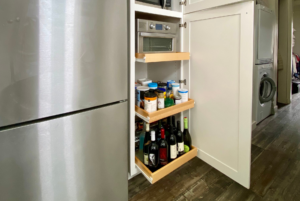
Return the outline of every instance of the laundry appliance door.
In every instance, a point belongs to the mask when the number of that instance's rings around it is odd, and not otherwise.
[[[264,74],[261,80],[259,88],[259,100],[261,104],[263,104],[267,102],[272,101],[276,92],[276,85],[273,79],[271,78],[266,74]]]

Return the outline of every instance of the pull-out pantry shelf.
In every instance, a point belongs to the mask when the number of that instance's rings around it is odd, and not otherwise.
[[[188,52],[178,52],[176,53],[149,53],[151,54],[136,53],[136,61],[139,62],[147,63],[160,62],[174,61],[189,60],[190,58],[190,53]]]
[[[155,183],[178,168],[192,159],[197,156],[197,148],[193,147],[192,148],[188,153],[186,153],[173,161],[170,163],[159,169],[154,172],[151,172],[136,155],[135,159],[135,162],[137,167],[151,184],[153,184]]]
[[[195,103],[193,99],[189,99],[188,101],[180,104],[176,105],[160,110],[150,113],[142,109],[137,106],[135,106],[135,110],[136,116],[140,117],[143,120],[148,123],[152,123],[154,122],[168,117],[186,110],[193,108]]]

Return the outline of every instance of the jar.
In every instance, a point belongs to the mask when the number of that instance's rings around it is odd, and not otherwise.
[[[161,90],[159,90],[157,91],[158,95],[157,100],[157,104],[158,110],[164,109],[165,107],[165,100],[164,96],[165,96],[163,91]]]
[[[149,83],[148,86],[150,89],[156,90],[158,88],[158,84],[156,83]]]
[[[164,95],[164,99],[166,99],[166,89],[162,88],[158,88],[158,90],[163,91]]]
[[[181,103],[182,103],[182,99],[181,96],[177,95],[179,96],[174,96],[174,101],[176,106],[177,105]]]
[[[172,83],[176,83],[175,82],[174,80],[168,80],[167,83],[167,89],[171,90],[172,88]]]
[[[149,87],[144,86],[140,86],[138,87],[137,88],[137,92],[136,90],[137,94],[136,93],[137,97],[137,106],[143,109],[144,109],[144,97],[145,93],[149,91]]]
[[[157,111],[157,95],[155,93],[148,91],[150,92],[146,92],[144,98],[144,109],[149,113]]]
[[[162,88],[166,90],[167,90],[167,83],[159,83],[158,86],[158,88]]]
[[[188,90],[186,89],[179,89],[178,92],[182,99],[182,103],[189,101],[188,100]]]
[[[178,83],[172,83],[172,91],[174,96],[178,96],[178,94],[179,96],[178,91],[180,87],[180,84]]]
[[[172,93],[171,94],[172,91],[171,90],[167,90],[167,96],[165,100],[165,108],[170,107],[174,105],[174,101],[171,97]]]

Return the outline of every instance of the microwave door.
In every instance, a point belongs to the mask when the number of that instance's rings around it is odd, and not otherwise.
[[[171,34],[167,34],[153,33],[140,32],[137,46],[138,46],[138,52],[141,53],[171,53],[176,52],[176,35]]]

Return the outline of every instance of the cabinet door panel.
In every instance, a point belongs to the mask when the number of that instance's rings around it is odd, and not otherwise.
[[[187,27],[184,31],[184,51],[191,52],[191,60],[184,62],[184,77],[188,79],[188,87],[190,91],[190,97],[195,99],[196,103],[194,108],[190,110],[190,129],[194,146],[198,148],[198,157],[249,189],[250,183],[251,137],[252,101],[252,88],[253,48],[253,26],[254,2],[245,2],[205,11],[201,11],[186,15],[184,21],[187,22]]]
[[[248,0],[186,0],[186,6],[184,6],[184,14],[198,11],[215,7],[221,6],[238,2],[246,1]]]

